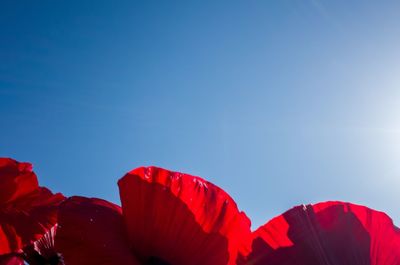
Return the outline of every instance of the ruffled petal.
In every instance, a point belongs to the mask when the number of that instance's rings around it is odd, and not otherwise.
[[[154,167],[144,167],[133,170],[118,181],[123,213],[130,241],[135,252],[142,262],[151,264],[155,260],[174,265],[208,265],[235,264],[238,250],[249,247],[250,239],[250,222],[244,213],[238,211],[236,204],[228,194],[216,186],[198,177],[166,170]]]
[[[1,189],[0,198],[0,207],[4,208],[4,206],[35,191],[38,187],[38,183],[36,175],[32,172],[32,165],[29,163],[21,163],[9,158],[0,158],[0,185]]]
[[[278,265],[292,264],[307,265],[312,264],[347,265],[400,265],[400,231],[386,214],[362,206],[340,202],[327,202],[314,205],[298,206],[273,219],[253,233],[254,239],[251,253],[243,264],[266,265]]]
[[[101,199],[79,197],[75,196],[68,199],[60,206],[58,224],[55,240],[55,248],[63,257],[65,264],[78,265],[114,265],[118,264],[129,265],[139,265],[129,247],[124,227],[120,207],[116,205]]]
[[[56,223],[58,205],[64,200],[64,196],[60,193],[56,194],[51,193],[47,188],[39,187],[36,175],[33,173],[31,164],[25,163],[20,163],[14,160],[6,158],[0,158],[0,186],[1,190],[0,199],[0,254],[4,254],[17,251],[29,244],[38,239]]]

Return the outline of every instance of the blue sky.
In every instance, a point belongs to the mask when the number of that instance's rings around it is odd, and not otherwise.
[[[0,155],[32,162],[42,184],[66,194],[101,197],[115,202],[119,201],[116,181],[128,170],[143,165],[155,165],[204,177],[225,189],[251,218],[254,228],[276,215],[297,204],[331,200],[351,201],[385,211],[399,224],[400,220],[399,194],[400,178],[400,21],[398,1],[125,1],[62,1],[2,1],[0,5]]]

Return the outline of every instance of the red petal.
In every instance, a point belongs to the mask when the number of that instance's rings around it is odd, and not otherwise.
[[[61,194],[52,194],[48,189],[39,187],[36,176],[32,171],[32,166],[27,163],[20,163],[14,160],[5,158],[0,158],[0,185],[1,189],[0,200],[0,254],[4,254],[20,250],[25,245],[29,244],[38,239],[49,229],[56,223],[57,206],[65,197]]]
[[[239,212],[235,202],[229,196],[226,192],[201,178],[153,167],[135,169],[118,181],[119,186],[124,218],[127,226],[129,238],[133,248],[142,261],[146,262],[153,257],[157,258],[174,265],[204,265],[235,264],[238,248],[245,248],[250,236],[250,222],[244,213]]]
[[[61,253],[66,264],[81,265],[114,265],[118,264],[131,265],[136,265],[140,263],[135,261],[133,254],[130,250],[126,235],[124,228],[120,207],[104,200],[93,198],[75,197],[71,197],[60,206],[58,225],[55,242],[56,250]]]
[[[38,187],[38,182],[36,176],[32,171],[32,165],[28,163],[20,163],[12,159],[8,158],[0,158],[0,185],[1,189],[0,198],[0,206],[3,208],[4,205],[27,195],[35,191]]]
[[[293,264],[302,264],[306,265],[313,264],[356,265],[400,265],[400,230],[394,226],[392,221],[386,214],[361,206],[348,203],[336,202],[328,202],[306,206],[298,206],[275,218],[254,232],[254,239],[252,249],[252,253],[248,256],[246,264],[264,265]]]
[[[16,256],[8,255],[2,255],[4,256],[0,256],[0,265],[24,265],[24,262],[22,258]]]

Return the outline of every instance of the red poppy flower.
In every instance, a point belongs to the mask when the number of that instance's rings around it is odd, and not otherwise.
[[[253,233],[252,251],[241,264],[268,265],[302,264],[307,265],[316,264],[339,265],[400,265],[400,230],[394,226],[392,220],[385,214],[365,207],[343,202],[327,202],[314,205],[298,206],[273,219]]]
[[[64,263],[57,252],[61,252],[67,265],[147,265],[152,264],[169,265],[231,265],[235,264],[260,265],[319,265],[400,265],[400,231],[386,214],[365,207],[343,202],[329,202],[296,207],[273,219],[251,234],[250,222],[244,213],[238,211],[236,204],[223,190],[200,178],[153,167],[136,169],[125,175],[119,182],[122,207],[100,199],[74,196],[61,203],[65,198],[60,194],[53,195],[48,189],[39,187],[30,164],[17,162],[10,159],[0,159],[0,228],[0,265],[23,265],[24,260],[31,265],[59,265]],[[58,209],[58,227],[56,221]]]
[[[238,251],[246,251],[246,243],[250,243],[250,222],[244,213],[238,211],[236,204],[224,191],[201,178],[153,167],[135,169],[118,181],[123,209],[104,200],[78,197],[72,197],[61,205],[59,215],[59,227],[56,237],[56,248],[63,254],[66,264],[81,265],[101,264],[106,265],[119,264],[134,265],[143,264],[204,265],[235,264]]]
[[[46,188],[38,186],[37,178],[32,169],[31,163],[20,163],[14,160],[7,158],[0,158],[0,185],[1,189],[0,198],[0,256],[0,262],[7,264],[18,264],[18,258],[8,255],[11,253],[21,252],[23,248],[31,244],[42,237],[56,223],[57,211],[57,206],[65,197],[61,194],[53,194]]]

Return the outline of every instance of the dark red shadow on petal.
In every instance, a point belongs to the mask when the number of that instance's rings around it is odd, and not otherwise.
[[[24,262],[22,258],[15,254],[7,254],[5,255],[0,255],[0,265],[24,265]]]
[[[329,202],[306,207],[300,206],[293,208],[282,215],[272,220],[256,231],[251,253],[246,260],[239,260],[237,264],[268,265],[317,265],[321,264],[328,265],[398,265],[400,261],[400,235],[389,218],[382,213],[360,206],[337,202]]]
[[[4,254],[17,251],[29,244],[38,239],[56,223],[57,215],[57,207],[64,199],[63,195],[59,193],[55,194],[51,193],[48,189],[38,186],[36,175],[32,171],[32,166],[28,163],[20,163],[14,160],[6,158],[0,158],[0,185],[2,189],[0,195],[0,254]]]
[[[119,264],[128,265],[139,265],[130,249],[125,229],[123,223],[120,207],[104,200],[93,198],[87,198],[75,196],[68,199],[60,206],[57,232],[55,238],[55,248],[64,258],[65,264],[70,265],[115,265]]]
[[[25,245],[30,243],[34,240],[38,239],[57,222],[57,207],[65,198],[60,194],[52,194],[47,188],[38,188],[36,191],[13,203],[13,205],[0,211],[1,226],[2,226],[4,232],[8,235],[8,239],[10,243],[10,248],[16,250],[21,247],[20,240],[24,246]]]
[[[275,250],[261,238],[256,238],[252,247],[252,253],[249,258],[255,264],[269,264],[273,265],[296,264],[310,264],[354,265],[358,264],[369,265],[369,253],[370,239],[368,234],[354,214],[342,212],[343,215],[341,219],[336,221],[328,230],[322,229],[317,221],[318,217],[311,211],[304,211],[301,206],[282,215],[289,225],[287,237],[293,242],[293,246],[280,248]],[[319,215],[325,215],[324,210]]]
[[[0,185],[1,189],[0,198],[0,207],[18,198],[28,194],[34,191],[38,188],[38,183],[36,175],[32,172],[32,165],[29,163],[21,163],[9,158],[0,158]]]

